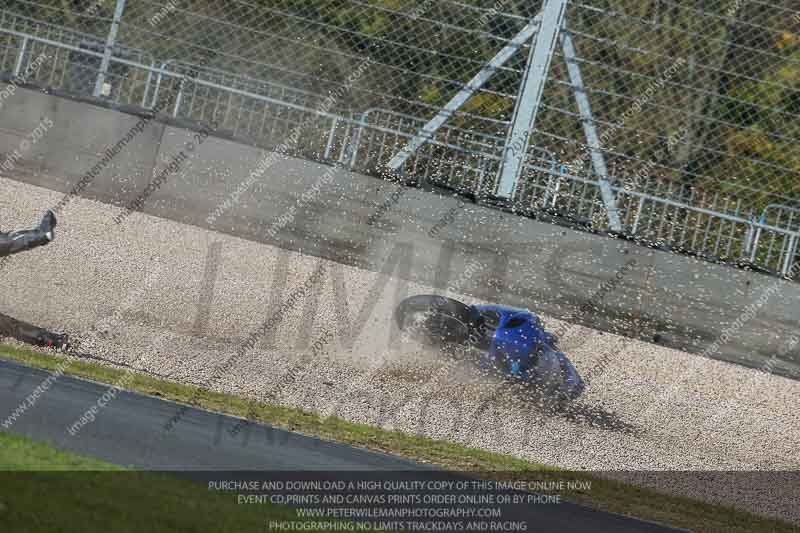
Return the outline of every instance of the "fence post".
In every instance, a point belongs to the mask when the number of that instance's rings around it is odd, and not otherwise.
[[[546,0],[542,13],[542,21],[534,44],[531,48],[520,94],[517,100],[501,163],[496,194],[501,197],[511,198],[525,162],[531,133],[541,101],[556,43],[564,21],[567,0]]]
[[[182,104],[184,88],[187,77],[186,75],[183,75],[179,83],[179,88],[178,93],[176,97],[172,114],[173,118],[177,118],[180,108]],[[227,112],[224,118],[223,123],[226,118],[227,120]],[[230,98],[229,100],[229,108],[230,106]]]
[[[330,156],[335,136],[336,129],[338,125],[339,118],[333,119],[330,131],[328,137],[324,154],[323,159],[327,160]]]
[[[789,240],[784,261],[782,268],[782,274],[785,276],[789,276],[792,267],[794,263],[794,258],[797,252],[797,245],[798,243],[796,235],[792,235]]]
[[[16,61],[13,73],[14,77],[18,78],[22,69],[22,65],[24,64],[24,57],[27,52],[28,38],[24,37],[21,44],[19,54]]]
[[[359,121],[358,129],[354,133],[348,168],[353,171],[355,164],[362,138],[364,128],[367,126],[369,113],[373,110],[371,108],[363,113]]]
[[[398,152],[394,155],[387,165],[392,171],[398,171],[411,156],[423,145],[435,137],[436,133],[446,121],[489,81],[500,68],[534,35],[541,24],[543,14],[539,13],[499,52],[438,112],[436,116],[423,126],[411,140]]]
[[[112,22],[109,31],[101,64],[96,81],[93,96],[99,98],[102,92],[103,86],[105,83],[106,75],[110,64],[113,48],[116,44],[116,40],[122,16],[125,6],[126,0],[117,0],[116,7]]]
[[[622,230],[617,202],[609,181],[606,163],[595,125],[595,123],[578,61],[577,54],[570,34],[565,31],[561,39],[562,48],[568,72],[581,118],[584,131],[590,151],[594,171],[597,176],[602,199],[606,209],[610,228],[618,232]]]
[[[148,71],[144,92],[141,104],[141,107],[146,107],[147,103],[147,98],[149,94],[150,90],[150,86],[152,81],[153,75],[153,69],[155,69],[155,60],[152,60],[150,64],[150,68]]]

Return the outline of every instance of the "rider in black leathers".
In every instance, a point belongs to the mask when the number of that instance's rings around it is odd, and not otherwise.
[[[24,230],[7,233],[0,232],[0,257],[4,257],[48,244],[55,238],[54,229],[57,223],[55,215],[52,210],[47,210],[39,226],[30,230]],[[72,347],[68,335],[55,333],[0,313],[0,335],[8,335],[24,342],[66,350]]]
[[[0,232],[0,257],[8,256],[17,253],[48,244],[54,239],[54,229],[57,223],[55,215],[52,210],[48,210],[37,228],[30,230],[24,230],[7,233]]]

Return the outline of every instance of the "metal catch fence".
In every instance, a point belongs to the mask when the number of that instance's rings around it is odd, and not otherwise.
[[[800,10],[789,1],[723,0],[702,3],[673,0],[618,0],[614,2],[491,0],[327,1],[257,0],[96,0],[88,3],[53,0],[7,0],[0,10],[0,70],[41,85],[160,111],[185,119],[215,123],[239,137],[261,145],[370,172],[389,168],[453,190],[507,197],[530,207],[555,209],[588,222],[697,253],[753,263],[786,274],[796,255],[800,203],[795,200],[800,158],[798,122],[800,95]]]

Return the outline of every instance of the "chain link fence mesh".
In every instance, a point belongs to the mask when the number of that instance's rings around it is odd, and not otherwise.
[[[795,3],[746,1],[688,2],[656,0],[650,1],[611,2],[612,6],[600,7],[574,2],[567,15],[567,32],[573,36],[585,86],[599,130],[604,134],[603,150],[614,181],[641,190],[655,190],[674,183],[690,189],[722,191],[751,201],[795,201],[800,157],[797,122],[800,111],[800,16]],[[555,58],[549,92],[545,97],[545,110],[536,125],[536,145],[551,147],[569,162],[586,150],[562,53],[559,57]]]
[[[667,0],[570,3],[564,32],[572,37],[584,87],[576,87],[566,72],[569,60],[558,46],[532,144],[553,151],[577,176],[593,177],[574,97],[576,88],[588,96],[612,183],[621,188],[641,192],[694,207],[692,211],[667,203],[649,203],[639,197],[620,194],[617,198],[626,228],[635,228],[638,236],[664,241],[684,250],[699,250],[718,257],[747,258],[780,271],[788,255],[795,256],[796,242],[782,234],[758,230],[704,213],[702,209],[760,221],[789,231],[798,231],[797,200],[800,154],[798,118],[800,111],[800,16],[797,3],[748,1],[690,2]],[[564,196],[569,209],[593,217],[602,205],[595,187],[589,202],[580,194]],[[752,246],[762,238],[760,249]]]
[[[602,226],[606,211],[595,180],[606,177],[615,188],[625,230],[701,253],[754,260],[776,269],[798,246],[786,232],[799,231],[798,176],[800,169],[800,6],[788,0],[601,0],[586,2],[570,0],[531,137],[527,163],[515,193],[517,200],[534,207],[555,209]],[[362,171],[377,172],[461,91],[470,90],[468,97],[403,167],[408,175],[446,187],[474,193],[493,191],[515,106],[522,88],[533,38],[516,43],[543,7],[543,1],[513,0],[166,0],[126,0],[117,30],[104,97],[125,104],[157,109],[174,116],[214,124],[252,142],[312,158],[336,161]],[[28,74],[29,81],[89,96],[93,93],[117,6],[117,0],[7,0],[0,9],[0,70],[19,74],[42,53],[49,58]],[[592,164],[586,126],[595,129],[609,174],[601,177]],[[753,220],[782,229],[782,233],[747,225]],[[491,62],[509,46],[512,52],[501,65]],[[579,97],[587,98],[591,114],[580,113]],[[770,247],[755,245],[770,237],[781,242]],[[473,82],[483,72],[486,82]]]

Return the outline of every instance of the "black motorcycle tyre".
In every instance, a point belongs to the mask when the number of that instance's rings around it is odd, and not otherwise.
[[[479,312],[472,307],[454,299],[436,295],[416,295],[402,301],[395,311],[395,320],[400,330],[410,335],[418,341],[428,345],[441,346],[449,344],[467,344],[474,338],[475,332],[480,329],[481,317]],[[412,323],[413,319],[421,315],[425,317],[423,322]],[[414,325],[421,326],[420,328],[413,327]]]

